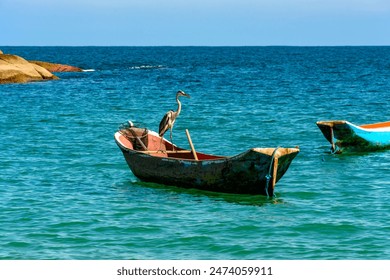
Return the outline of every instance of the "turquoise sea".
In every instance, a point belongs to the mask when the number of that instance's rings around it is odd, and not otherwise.
[[[0,48],[5,53],[16,54],[31,60],[40,60],[73,65],[94,71],[75,73],[57,73],[61,80],[23,84],[0,85],[0,259],[271,259],[390,259],[390,150],[332,155],[329,145],[315,124],[317,120],[344,119],[357,124],[390,121],[390,47],[5,47]],[[188,148],[185,129],[189,128],[196,150],[223,155],[233,155],[252,147],[300,147],[301,151],[276,187],[276,198],[215,193],[140,182],[131,172],[112,137],[119,125],[128,120],[156,131],[161,118],[167,110],[176,108],[175,93],[180,89],[190,94],[192,99],[182,99],[183,110],[174,127],[174,143]]]

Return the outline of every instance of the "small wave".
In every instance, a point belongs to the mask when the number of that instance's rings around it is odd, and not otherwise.
[[[93,69],[85,69],[81,71],[85,72],[94,72],[97,70]]]
[[[139,66],[133,66],[129,68],[132,69],[139,70],[152,69],[158,69],[165,68],[165,66],[161,65],[143,65]]]

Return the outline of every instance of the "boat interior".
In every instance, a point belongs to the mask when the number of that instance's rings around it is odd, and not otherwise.
[[[390,121],[386,121],[388,122],[383,122],[371,124],[368,124],[360,125],[361,128],[370,129],[388,128],[390,128]]]
[[[136,151],[151,155],[157,157],[174,158],[192,160],[213,160],[222,159],[226,157],[206,154],[197,152],[193,149],[189,150],[180,148],[163,138],[161,138],[157,133],[145,131],[138,129],[124,129],[120,130],[118,135],[116,135],[116,139],[127,149]]]

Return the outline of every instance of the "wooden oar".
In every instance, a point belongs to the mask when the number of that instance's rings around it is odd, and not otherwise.
[[[135,136],[135,138],[145,151],[146,151],[148,150],[144,143],[142,141],[132,129],[130,127],[130,131],[132,134],[134,138]]]
[[[186,133],[188,140],[189,143],[191,148],[192,153],[196,161],[197,159],[198,161],[198,158],[193,144],[191,139],[190,134],[188,130],[189,129],[186,129]]]

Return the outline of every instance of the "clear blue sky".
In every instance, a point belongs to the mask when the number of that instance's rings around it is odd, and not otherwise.
[[[390,0],[178,0],[27,0],[0,0],[0,46],[162,46],[242,46],[295,45],[299,46],[328,45],[390,45]]]

